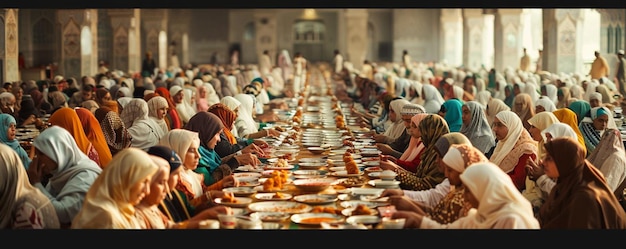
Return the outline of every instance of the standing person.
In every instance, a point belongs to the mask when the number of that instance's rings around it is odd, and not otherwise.
[[[288,51],[283,49],[279,55],[277,59],[277,66],[281,69],[282,73],[282,77],[286,84],[288,82],[292,79],[293,74],[292,61]],[[233,95],[237,93],[234,93],[230,95]]]
[[[626,60],[624,57],[624,50],[619,50],[617,54],[618,60],[617,68],[617,72],[615,80],[618,84],[619,90],[622,96],[626,96]]]
[[[599,52],[595,50],[594,54],[596,58],[593,62],[590,69],[589,76],[593,79],[599,79],[603,77],[608,77],[609,75],[609,67],[607,62],[605,58],[601,56]]]
[[[296,52],[294,58],[293,63],[294,61],[294,67],[295,71],[294,74],[293,89],[295,93],[301,92],[300,91],[305,82],[306,78],[307,60],[304,58],[300,52]]]
[[[409,55],[407,50],[403,50],[402,61],[402,65],[408,70],[410,69],[411,63],[411,59],[410,55]]]
[[[538,54],[539,54],[538,58],[536,62],[536,73],[538,73],[542,71],[543,70],[542,66],[543,62],[543,52],[542,50],[538,50]]]
[[[263,53],[259,59],[259,70],[262,76],[263,75],[264,76],[270,73],[272,68],[271,56],[270,58],[269,53],[269,51],[268,50],[264,50]]]
[[[530,57],[527,53],[527,52],[526,48],[523,48],[523,56],[521,57],[520,64],[520,70],[524,72],[525,72],[529,71],[530,65]]]
[[[334,56],[333,63],[334,73],[340,73],[343,67],[343,62],[344,58],[343,57],[340,53],[338,49],[334,50]]]
[[[145,58],[143,59],[141,73],[143,77],[153,77],[155,72],[156,64],[151,52],[149,51],[145,53]]]

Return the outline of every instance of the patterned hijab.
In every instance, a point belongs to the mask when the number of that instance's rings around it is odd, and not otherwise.
[[[110,162],[112,158],[112,154],[108,146],[106,138],[104,137],[104,133],[99,122],[94,115],[88,109],[82,108],[75,108],[76,113],[79,118],[86,136],[92,144],[98,153],[100,161],[100,165],[104,168]]]
[[[95,115],[96,119],[98,120],[102,130],[105,139],[110,150],[112,154],[115,154],[122,149],[130,147],[131,143],[132,137],[126,128],[124,124],[120,118],[117,112],[114,111],[107,107],[102,107],[96,110]]]
[[[537,154],[537,143],[532,138],[526,129],[523,128],[522,122],[518,115],[511,111],[504,111],[497,114],[496,117],[508,128],[508,132],[505,138],[497,143],[493,153],[490,158],[491,162],[499,166],[506,173],[511,172],[515,167],[523,154]]]
[[[217,103],[209,107],[208,111],[214,114],[220,118],[224,127],[222,130],[228,139],[231,144],[236,144],[237,142],[236,137],[232,134],[231,130],[237,115],[232,111],[225,105],[221,103]]]
[[[19,157],[12,148],[0,143],[0,194],[0,215],[0,229],[12,229],[15,216],[14,215],[18,206],[25,203],[35,206],[31,207],[41,214],[35,222],[39,226],[34,228],[55,229],[60,228],[60,224],[54,207],[48,198],[38,189],[30,184],[28,174]]]
[[[559,174],[554,187],[542,207],[538,215],[542,229],[626,229],[626,213],[609,187],[602,173],[585,159],[585,152],[576,140],[569,138],[557,138],[545,144],[546,151],[553,159]],[[586,208],[579,206],[584,204]],[[593,213],[586,211],[591,209]]]
[[[426,171],[436,166],[437,158],[437,154],[435,153],[436,143],[439,138],[444,135],[450,133],[450,131],[446,122],[442,117],[436,114],[431,114],[424,118],[420,123],[418,127],[421,134],[422,141],[425,147],[424,153],[422,153],[421,158],[420,164],[417,169],[417,175],[425,175]]]
[[[475,147],[484,153],[488,152],[495,144],[495,139],[489,123],[488,123],[484,109],[482,105],[475,101],[470,101],[465,103],[465,106],[469,109],[470,113],[470,123],[466,126],[464,123],[460,131],[463,134],[470,140]]]
[[[133,148],[129,148],[118,153],[105,170],[101,173],[87,193],[81,210],[73,221],[72,228],[85,229],[140,229],[140,222],[136,217],[134,203],[130,203],[131,199],[131,189],[135,186],[143,181],[152,177],[158,170],[158,166],[151,160],[146,152]]]
[[[147,102],[140,98],[133,98],[124,108],[120,116],[132,137],[133,137],[131,146],[145,150],[152,146],[156,145],[161,137],[165,134],[159,125],[152,119],[148,117],[149,110]]]

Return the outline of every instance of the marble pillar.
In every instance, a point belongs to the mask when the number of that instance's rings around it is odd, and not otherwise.
[[[140,23],[141,17],[139,9],[110,9],[108,12],[111,22],[111,26],[113,34],[113,57],[111,69],[115,69],[130,73],[141,71],[141,62],[142,58],[141,49]]]
[[[616,52],[620,49],[626,50],[626,9],[597,9],[601,16],[601,29],[600,50],[601,54],[607,61],[610,68],[609,73],[611,80],[616,76],[617,64],[617,59]],[[621,38],[616,37],[617,33],[621,33]]]
[[[543,66],[547,71],[555,73],[582,73],[586,75],[587,72],[582,72],[584,65],[582,53],[584,36],[583,29],[584,11],[581,9],[544,9],[543,17],[544,35],[544,48],[543,52],[544,56],[544,62]]]
[[[157,66],[162,69],[166,69],[168,65],[169,57],[167,53],[169,43],[167,38],[168,18],[168,14],[167,10],[161,9],[141,9],[141,19],[142,21],[141,26],[144,31],[145,37],[140,38],[145,41],[145,52],[151,52],[153,57],[157,63]]]
[[[277,23],[275,11],[260,10],[254,14],[255,23],[256,41],[256,50],[257,58],[260,58],[263,53],[263,51],[267,50],[272,61],[277,55],[278,51]],[[272,64],[276,63],[273,60]],[[255,62],[258,63],[258,60]]]
[[[57,10],[58,21],[61,25],[62,34],[61,37],[61,63],[59,63],[59,71],[57,74],[64,76],[66,78],[70,77],[79,78],[85,75],[96,75],[98,66],[97,55],[98,54],[97,47],[97,9],[70,9],[68,10]]]
[[[487,51],[484,51],[484,40],[483,40],[485,29],[485,18],[482,9],[463,9],[464,24],[463,27],[463,65],[472,71],[478,71],[484,63],[483,58],[483,54]]]
[[[515,69],[519,68],[521,58],[523,54],[523,40],[522,17],[523,9],[498,9],[495,15],[494,26],[494,56],[495,54],[494,67],[497,71],[502,71],[508,67]]]
[[[4,45],[0,54],[0,59],[2,62],[1,75],[0,79],[3,82],[13,82],[21,80],[18,66],[18,55],[19,51],[18,36],[18,9],[0,9],[0,17],[5,21],[1,23],[4,33],[0,33],[2,36],[3,42],[0,43]]]
[[[344,13],[346,24],[346,40],[347,44],[346,49],[346,55],[347,61],[351,62],[355,68],[362,68],[363,62],[366,58],[368,46],[367,33],[368,14],[367,9],[346,9]]]
[[[455,67],[462,65],[463,61],[463,20],[462,9],[454,9],[451,8],[447,9],[441,9],[441,17],[440,15],[441,29],[440,39],[441,43],[440,52],[440,57],[447,65]]]

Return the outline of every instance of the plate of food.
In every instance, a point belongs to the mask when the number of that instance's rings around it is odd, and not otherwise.
[[[355,187],[359,187],[363,186],[366,182],[367,180],[363,177],[347,177],[349,178],[344,178],[340,179],[333,183],[335,185],[339,185],[346,188]]]
[[[295,223],[300,225],[319,226],[322,222],[331,223],[336,222],[340,222],[344,220],[344,217],[340,215],[327,213],[303,213],[301,214],[295,214],[291,216],[291,221]]]
[[[312,208],[310,205],[302,203],[291,201],[266,201],[262,202],[258,202],[252,203],[248,205],[248,209],[254,212],[274,212],[294,214],[304,213],[309,212]]]
[[[305,179],[298,179],[293,181],[293,185],[295,186],[299,189],[303,191],[312,192],[319,192],[324,190],[328,188],[335,180],[336,182],[336,178],[309,178]]]
[[[340,204],[341,207],[346,208],[355,208],[359,205],[364,205],[368,207],[369,208],[375,208],[379,205],[377,203],[366,201],[354,200],[350,200],[348,201],[342,201]]]
[[[261,172],[264,170],[261,168],[255,167],[251,165],[243,165],[245,166],[240,166],[235,169],[236,171],[247,172]]]
[[[310,158],[302,158],[298,161],[301,163],[326,163],[327,159],[324,157],[318,157],[314,158],[312,157]]]
[[[376,180],[371,180],[367,183],[370,185],[374,187],[387,188],[398,188],[400,184],[400,181],[393,180],[389,180],[375,179]]]
[[[239,197],[246,197],[254,194],[258,192],[251,187],[231,187],[229,188],[225,188],[221,191],[228,193],[232,193],[234,196]]]
[[[233,176],[237,178],[249,177],[252,178],[257,177],[255,178],[259,178],[263,175],[261,173],[253,172],[236,172],[238,173],[233,173]]]
[[[341,171],[337,171],[329,173],[329,175],[341,177],[357,177],[363,175],[363,173],[364,172],[360,171],[357,173],[353,174],[349,174],[347,171],[343,170]]]
[[[345,166],[341,166],[339,167],[330,167],[329,170],[334,172],[341,171],[345,171],[346,169],[346,167]]]
[[[347,218],[346,217],[346,222],[355,224],[374,225],[375,225],[381,222],[381,218],[379,216],[373,215],[354,215]]]
[[[271,163],[265,166],[264,169],[267,170],[290,170],[294,168],[294,166],[289,164],[287,160],[283,159],[278,159],[275,163]]]
[[[295,178],[318,178],[325,177],[326,173],[326,171],[314,170],[297,170],[293,172],[294,179]]]
[[[290,217],[290,213],[276,212],[255,212],[250,214],[250,218],[258,219],[264,222],[281,222],[286,220]]]
[[[273,193],[258,193],[254,195],[254,198],[258,199],[256,200],[269,201],[281,201],[288,200],[292,198],[292,195],[287,193],[277,192]]]
[[[325,162],[301,162],[303,163],[299,163],[298,166],[303,169],[318,169],[320,168],[329,165]]]
[[[370,173],[373,172],[382,172],[383,170],[383,169],[377,166],[372,166],[374,167],[368,167],[363,170]]]
[[[223,198],[215,198],[214,201],[215,203],[235,208],[243,208],[247,206],[248,206],[248,204],[252,203],[252,199],[247,197],[235,197],[234,195],[230,194],[225,194]]]
[[[341,213],[346,216],[361,215],[378,215],[378,211],[376,209],[368,207],[368,206],[363,204],[359,204],[355,207],[353,207],[342,209]]]
[[[294,200],[298,202],[304,203],[312,205],[327,204],[337,201],[337,196],[335,195],[323,194],[306,194],[304,195],[300,195],[293,197],[293,201]]]
[[[380,160],[373,160],[371,161],[366,161],[362,162],[363,165],[367,167],[372,167],[381,165],[380,164]]]

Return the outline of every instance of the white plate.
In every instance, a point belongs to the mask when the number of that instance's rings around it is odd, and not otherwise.
[[[269,201],[281,201],[288,200],[292,198],[292,195],[290,194],[280,192],[281,196],[280,198],[276,196],[276,193],[258,193],[253,196],[258,200]]]
[[[314,169],[320,168],[329,165],[325,162],[314,162],[308,163],[304,162],[306,163],[298,163],[299,167],[305,169],[305,168]]]
[[[340,166],[342,167],[330,167],[329,170],[332,171],[336,172],[339,171],[344,171],[346,170],[345,166]]]
[[[302,158],[298,161],[301,163],[318,163],[316,162],[326,163],[327,160],[324,158]]]
[[[313,205],[324,204],[332,203],[338,200],[336,195],[315,194],[307,194],[305,195],[300,195],[293,197],[293,200],[304,203]]]
[[[350,188],[350,193],[353,195],[364,195],[379,196],[383,193],[384,189],[369,188]]]
[[[372,208],[372,209],[377,207],[378,205],[377,203],[366,201],[355,200],[352,200],[348,201],[344,201],[340,203],[340,206],[344,208],[354,208],[360,204],[366,205],[367,207]]]
[[[284,186],[282,187],[284,188],[280,189],[264,190],[263,186],[261,185],[253,188],[253,190],[254,190],[261,193],[267,193],[284,192],[288,190],[288,188]]]
[[[342,214],[346,216],[352,216],[352,212],[356,209],[356,207],[352,207],[350,208],[346,208],[341,211]],[[369,215],[374,215],[374,216],[379,214],[379,213],[376,209],[370,208],[371,212]]]
[[[343,170],[344,171],[337,171],[329,173],[329,175],[341,177],[354,177],[363,175],[363,172],[361,171],[360,170],[358,174],[348,174],[347,171]]]
[[[374,160],[376,161],[366,161],[362,162],[362,164],[368,167],[374,166],[378,166],[380,165],[380,161],[378,160]]]
[[[293,181],[293,185],[297,187],[298,189],[309,192],[317,192],[322,191],[329,187],[333,182],[337,180],[336,178],[308,178],[306,179],[298,179]]]
[[[329,159],[334,160],[335,162],[335,160],[339,161],[343,161],[343,157],[344,155],[342,154],[340,155],[334,155],[329,157]],[[362,155],[356,154],[351,154],[352,158],[352,159],[356,160],[362,158]]]
[[[236,169],[237,171],[250,172],[261,172],[264,170],[261,168],[255,168],[249,165],[245,165],[247,166],[240,166],[237,168]]]
[[[233,173],[233,176],[237,178],[246,177],[254,177],[259,178],[263,175],[261,173],[253,172],[236,172],[238,173]]]
[[[238,208],[243,208],[247,206],[248,206],[248,204],[252,203],[252,199],[247,197],[235,197],[235,200],[238,201],[234,203],[230,202],[222,202],[222,198],[215,198],[214,201],[215,203],[231,207]]]
[[[250,214],[250,217],[253,218],[258,219],[264,222],[281,222],[288,219],[291,215],[289,213],[275,212],[255,212]]]
[[[351,216],[346,219],[346,222],[350,223],[363,224],[369,225],[373,224],[377,224],[381,222],[381,218],[379,216],[371,215],[354,215],[356,216]]]
[[[294,175],[304,175],[311,176],[324,175],[324,171],[316,170],[296,170],[291,173]]]
[[[393,188],[399,187],[400,181],[392,180],[393,181],[377,179],[375,180],[371,180],[367,183],[370,185],[374,187]]]
[[[222,190],[223,192],[232,193],[237,197],[242,197],[249,196],[256,193],[257,191],[250,187],[231,187],[229,188],[225,188]]]
[[[380,178],[380,176],[381,172],[370,172],[372,173],[368,173],[368,176],[371,178]]]
[[[266,170],[290,170],[294,168],[294,166],[292,165],[288,165],[285,167],[277,167],[268,165],[263,168]]]
[[[275,212],[295,214],[308,212],[313,208],[307,204],[290,201],[265,201],[263,202],[259,202],[251,203],[248,207],[251,211],[256,212]]]
[[[368,167],[364,169],[364,171],[369,172],[381,172],[383,171],[382,168],[381,168],[377,166],[372,166],[374,167]]]
[[[301,214],[295,214],[291,216],[291,221],[297,224],[303,225],[307,225],[320,226],[321,222],[325,222],[330,223],[343,221],[344,217],[339,215],[327,213],[303,213]],[[310,219],[315,219],[314,221]]]

